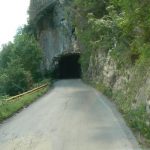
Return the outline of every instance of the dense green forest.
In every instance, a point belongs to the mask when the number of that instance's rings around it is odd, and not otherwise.
[[[40,65],[42,58],[42,52],[38,43],[33,35],[31,34],[29,25],[26,25],[22,28],[18,29],[17,33],[14,39],[14,43],[10,42],[4,45],[3,46],[2,50],[0,53],[0,95],[3,96],[7,95],[10,96],[18,94],[28,90],[37,82],[41,79],[40,66]]]
[[[150,88],[149,83],[150,75],[150,2],[147,0],[81,0],[75,0],[74,6],[75,18],[74,25],[76,26],[76,30],[78,41],[79,47],[82,53],[81,54],[82,75],[85,80],[93,85],[108,96],[112,98],[116,103],[120,110],[123,114],[129,124],[133,129],[136,133],[140,135],[139,141],[142,142],[150,143],[150,128],[149,107],[150,107],[147,103],[150,99]],[[111,83],[106,82],[106,75],[111,77]],[[124,83],[121,81],[124,80]]]

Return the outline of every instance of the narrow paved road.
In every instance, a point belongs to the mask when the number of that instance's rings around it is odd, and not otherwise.
[[[83,83],[81,80],[64,80],[56,82],[54,89],[46,95],[30,106],[6,121],[0,125],[0,150],[139,150],[138,145],[134,137],[131,132],[125,124],[119,113],[115,109],[114,105],[109,102],[106,97],[102,95],[92,88]]]

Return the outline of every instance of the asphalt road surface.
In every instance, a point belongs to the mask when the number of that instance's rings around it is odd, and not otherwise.
[[[95,90],[91,87],[85,84],[80,80],[62,80],[56,82],[53,89],[47,94],[31,105],[15,115],[15,116],[7,120],[2,124],[0,126],[0,150],[140,150],[136,141],[133,135],[130,130],[126,125],[119,113],[116,110],[115,106],[104,96]]]

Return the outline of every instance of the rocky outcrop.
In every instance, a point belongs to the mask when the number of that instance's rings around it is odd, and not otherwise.
[[[114,95],[120,93],[124,94],[127,99],[131,98],[133,109],[135,109],[141,105],[143,103],[146,107],[147,112],[150,113],[150,68],[148,68],[147,67],[145,76],[140,75],[144,73],[140,72],[139,67],[134,66],[132,67],[118,69],[117,64],[113,58],[112,59],[111,54],[109,51],[108,54],[100,52],[96,54],[93,53],[91,56],[88,70],[85,74],[86,78],[97,85],[100,84],[104,85],[106,88],[111,89],[112,95]]]
[[[71,1],[63,0],[47,0],[42,2],[42,1],[39,2],[36,0],[36,5],[33,9],[33,0],[31,0],[30,12],[32,12],[30,15],[30,19],[34,24],[35,25],[37,38],[43,50],[43,54],[44,58],[43,59],[42,70],[51,70],[53,61],[54,58],[65,53],[72,53],[77,50],[74,47],[75,40],[74,29],[72,25],[72,22],[73,14],[70,12],[69,7],[71,5]],[[32,10],[38,10],[39,6],[41,6],[40,12],[38,11],[33,13],[33,11]]]

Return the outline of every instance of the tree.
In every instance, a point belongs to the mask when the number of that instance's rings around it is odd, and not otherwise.
[[[18,34],[16,35],[14,43],[15,43],[14,46],[14,55],[19,57],[19,59],[20,59],[24,69],[31,72],[32,75],[35,80],[40,76],[40,66],[42,58],[42,53],[40,47],[38,43],[35,39],[34,36],[30,35],[27,35],[29,34],[22,32],[24,33]]]
[[[11,59],[12,55],[13,45],[13,43],[9,42],[8,44],[4,44],[2,48],[2,51],[0,53],[0,68],[3,69],[1,68],[6,68]]]
[[[40,47],[38,43],[33,35],[28,33],[24,28],[20,28],[17,34],[16,35],[13,43],[9,43],[4,45],[2,50],[0,53],[0,94],[3,95],[15,95],[19,93],[23,92],[31,88],[34,82],[38,81],[41,77],[40,66],[42,57],[42,53]]]
[[[31,72],[26,71],[19,62],[21,61],[17,59],[13,60],[12,59],[10,63],[9,63],[7,68],[3,70],[2,74],[0,76],[0,87],[1,93],[5,93],[9,95],[15,95],[19,93],[23,92],[27,90],[31,87],[33,83],[31,74],[29,73]]]

